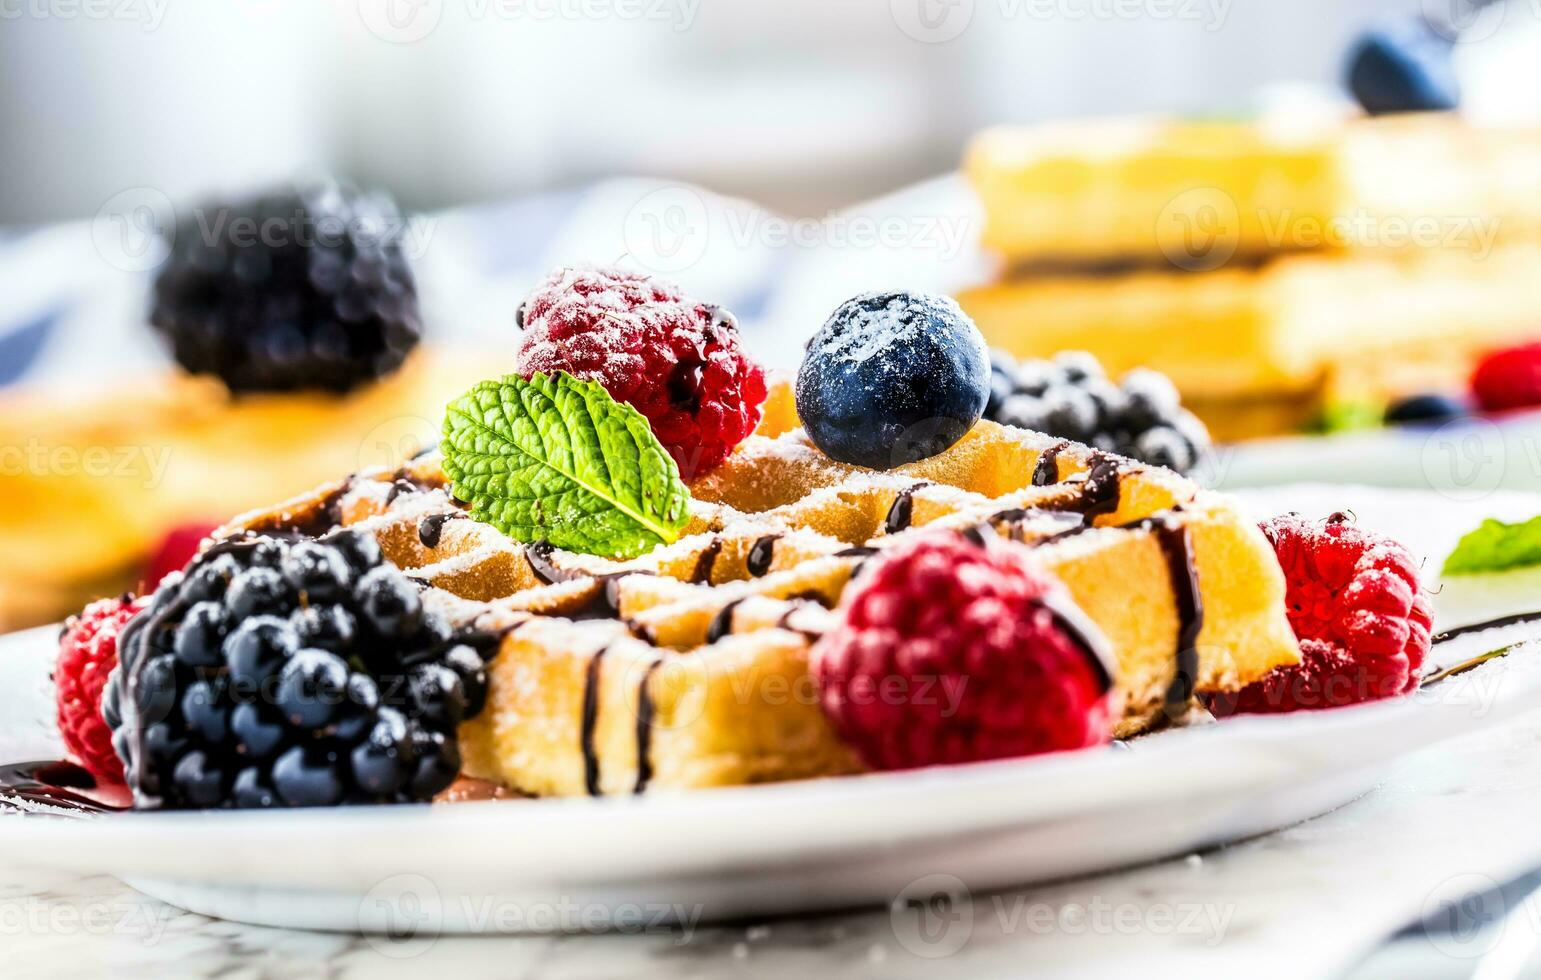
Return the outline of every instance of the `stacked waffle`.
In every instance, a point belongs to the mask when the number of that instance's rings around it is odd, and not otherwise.
[[[964,166],[987,215],[983,241],[1002,261],[997,281],[958,296],[991,342],[1019,356],[1043,356],[1066,348],[1091,350],[1111,372],[1146,365],[1169,375],[1218,436],[1236,438],[1297,429],[1335,402],[1383,402],[1403,394],[1462,383],[1475,355],[1539,333],[1530,287],[1541,272],[1541,132],[1480,130],[1451,116],[1427,114],[1376,119],[1248,123],[1121,120],[991,130],[975,139]]]
[[[946,452],[884,473],[836,462],[811,445],[800,429],[781,433],[773,420],[715,471],[693,483],[690,520],[680,540],[625,563],[517,542],[468,516],[449,495],[438,455],[427,455],[394,472],[377,470],[241,519],[222,533],[317,533],[341,524],[373,535],[387,558],[423,584],[429,601],[456,621],[504,633],[489,672],[488,708],[460,730],[466,773],[535,795],[594,795],[774,781],[858,771],[862,766],[827,721],[808,670],[808,649],[832,623],[831,610],[865,562],[925,525],[1007,536],[1029,543],[1034,559],[1066,585],[1082,615],[1105,635],[1118,663],[1110,665],[1119,734],[1143,731],[1185,708],[1192,694],[1235,690],[1300,657],[1285,611],[1283,578],[1268,541],[1222,496],[1201,490],[1180,477],[1039,435],[982,422]]]

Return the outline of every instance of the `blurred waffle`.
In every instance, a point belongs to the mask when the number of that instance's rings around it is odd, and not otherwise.
[[[399,458],[407,446],[434,435],[445,402],[488,371],[486,358],[440,351],[418,354],[397,374],[346,396],[289,393],[232,396],[217,382],[177,373],[128,390],[67,396],[41,389],[19,389],[0,396],[0,557],[0,631],[52,621],[78,609],[84,600],[138,586],[145,559],[172,528],[199,521],[219,522],[243,510],[294,494],[342,472]]]
[[[695,483],[690,521],[681,540],[625,564],[518,542],[470,518],[447,494],[437,455],[427,455],[394,472],[374,471],[241,519],[221,533],[317,533],[339,524],[366,531],[453,619],[507,632],[491,665],[488,708],[460,732],[466,773],[536,795],[610,794],[785,780],[857,771],[859,764],[826,721],[807,670],[807,655],[861,564],[919,527],[932,525],[1009,536],[1032,545],[1034,559],[1062,580],[1084,613],[1108,638],[1117,657],[1114,692],[1120,734],[1136,733],[1187,707],[1191,693],[1232,690],[1299,658],[1283,604],[1284,582],[1267,540],[1224,499],[1178,477],[1032,433],[982,422],[950,450],[884,474],[833,462],[808,443],[801,430],[750,438],[722,467]]]
[[[957,297],[992,343],[1018,356],[1045,356],[1064,349],[1089,350],[1113,373],[1144,365],[1168,374],[1218,438],[1234,439],[1300,429],[1337,403],[1378,405],[1415,392],[1463,388],[1476,355],[1541,333],[1531,293],[1541,259],[1541,131],[1483,129],[1441,113],[1380,118],[1216,122],[1125,119],[988,130],[971,145],[965,167],[986,211],[984,242],[1002,260],[998,279]]]

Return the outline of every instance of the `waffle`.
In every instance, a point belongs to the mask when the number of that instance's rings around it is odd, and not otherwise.
[[[1191,694],[1233,689],[1299,657],[1284,611],[1282,577],[1267,541],[1227,501],[1176,476],[1035,434],[983,422],[941,455],[885,473],[835,463],[815,449],[800,430],[752,436],[725,464],[694,484],[690,520],[680,540],[624,564],[515,541],[474,520],[449,496],[438,456],[429,454],[393,472],[374,471],[238,520],[220,533],[317,533],[341,524],[371,534],[452,621],[504,632],[491,667],[488,707],[460,732],[465,772],[531,795],[613,795],[856,773],[862,766],[825,721],[806,665],[811,644],[834,623],[831,611],[865,562],[921,526],[1006,535],[1032,545],[1034,560],[1059,577],[1114,650],[1113,688],[1120,734],[1139,732],[1186,708]]]
[[[1259,256],[1284,250],[1401,248],[1391,234],[1357,234],[1356,227],[1388,231],[1414,219],[1445,218],[1459,226],[1480,215],[1506,240],[1535,241],[1541,226],[1541,130],[1478,128],[1452,115],[1427,113],[1371,119],[1268,117],[1248,122],[1133,118],[1064,122],[986,130],[969,147],[963,166],[985,209],[984,245],[1012,263],[1100,264],[1118,262],[1160,265],[1186,248],[1194,232],[1217,235],[1238,257]]]
[[[1218,438],[1237,438],[1297,428],[1330,402],[1379,402],[1411,392],[1462,388],[1477,356],[1486,349],[1535,337],[1534,283],[1541,279],[1541,246],[1512,244],[1482,255],[1439,249],[1404,256],[1289,254],[1259,266],[1237,266],[1201,273],[1149,269],[1112,278],[1089,273],[1023,276],[963,292],[957,298],[990,342],[1019,356],[1047,356],[1063,349],[1089,349],[1111,373],[1145,365],[1169,375]]]
[[[56,620],[79,609],[86,600],[136,587],[146,558],[172,527],[193,522],[214,522],[302,491],[341,472],[400,459],[406,445],[433,436],[445,402],[488,372],[486,356],[442,350],[417,354],[397,374],[345,396],[310,393],[255,394],[233,399],[217,381],[173,373],[127,390],[69,396],[50,389],[18,389],[0,398],[0,610],[0,631]]]

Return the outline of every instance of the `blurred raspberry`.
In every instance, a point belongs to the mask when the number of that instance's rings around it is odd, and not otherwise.
[[[1344,514],[1335,514],[1323,522],[1309,522],[1291,513],[1264,523],[1262,529],[1274,547],[1286,578],[1288,616],[1301,645],[1302,663],[1278,669],[1233,695],[1218,698],[1211,708],[1217,715],[1236,713],[1269,713],[1340,706],[1410,693],[1417,687],[1430,644],[1432,610],[1419,586],[1415,562],[1407,550],[1394,541],[1355,526]]]
[[[874,560],[844,604],[844,624],[818,641],[810,657],[826,714],[842,736],[869,766],[883,770],[1021,756],[1090,746],[1109,740],[1108,689],[1105,642],[1088,623],[1069,629],[1069,620],[1082,621],[1062,586],[1028,566],[1021,546],[995,540],[983,547],[953,533],[926,533]]]
[[[767,391],[763,370],[742,351],[735,319],[723,308],[687,299],[676,286],[618,269],[568,268],[557,270],[533,291],[518,313],[525,333],[518,354],[519,373],[566,371],[581,379],[599,381],[615,399],[629,403],[648,419],[653,431],[673,457],[687,481],[716,467],[758,424]]]
[[[197,553],[202,542],[208,538],[219,525],[205,522],[181,525],[168,532],[146,565],[142,592],[153,593],[165,576],[171,572],[183,569]]]
[[[1530,343],[1493,352],[1484,357],[1475,368],[1471,381],[1473,395],[1479,406],[1485,411],[1497,411],[1541,405],[1541,343]]]
[[[109,677],[117,664],[117,643],[119,630],[140,610],[148,604],[146,599],[126,597],[97,600],[67,622],[60,643],[60,653],[54,670],[58,724],[66,749],[90,772],[104,782],[121,784],[124,776],[122,764],[113,748],[111,731],[102,714],[102,696]]]

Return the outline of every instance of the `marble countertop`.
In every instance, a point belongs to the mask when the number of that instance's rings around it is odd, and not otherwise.
[[[1540,714],[1403,759],[1374,792],[1330,814],[1255,840],[1123,872],[999,894],[976,895],[944,910],[891,909],[640,934],[465,938],[422,936],[397,943],[387,938],[302,933],[243,926],[175,911],[108,877],[78,877],[20,870],[14,855],[0,858],[0,934],[7,977],[365,978],[432,975],[457,977],[766,976],[868,977],[873,976],[1152,976],[1243,971],[1251,978],[1337,976],[1394,927],[1445,902],[1454,889],[1482,888],[1541,861],[1541,838],[1535,815],[1541,808],[1541,721]],[[1401,951],[1420,977],[1464,977],[1495,937],[1485,934],[1409,940]],[[1541,914],[1513,916],[1506,929],[1541,930]]]

